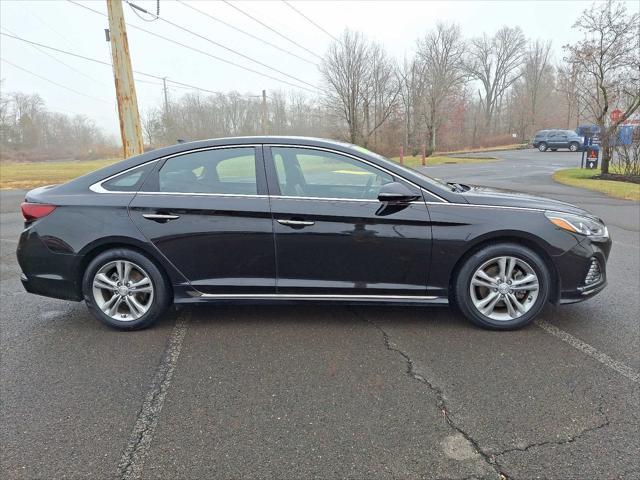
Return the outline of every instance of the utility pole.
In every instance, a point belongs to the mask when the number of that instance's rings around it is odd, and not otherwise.
[[[262,117],[261,121],[262,125],[262,134],[264,135],[268,135],[267,114],[267,101],[266,90],[262,90]]]
[[[164,106],[165,120],[168,120],[169,113],[168,98],[167,88],[166,79],[168,77],[163,77],[163,82],[164,102]]]
[[[123,11],[122,0],[106,0],[108,13],[109,27],[109,37],[111,46],[112,60],[115,84],[124,157],[126,158],[143,153],[143,139],[134,81],[129,50]]]

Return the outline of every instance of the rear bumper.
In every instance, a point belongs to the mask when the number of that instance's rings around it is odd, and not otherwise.
[[[81,290],[76,273],[78,262],[82,259],[78,255],[69,253],[55,253],[44,243],[39,235],[31,229],[27,229],[21,234],[16,254],[22,272],[21,281],[26,291],[30,293],[67,300],[78,301],[82,300]]]

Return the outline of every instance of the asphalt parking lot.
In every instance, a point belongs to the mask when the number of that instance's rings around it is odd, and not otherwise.
[[[22,192],[1,192],[0,234],[1,474],[3,478],[349,478],[526,479],[627,479],[640,478],[640,204],[554,183],[549,176],[554,170],[578,165],[579,154],[526,150],[497,153],[504,160],[495,163],[425,167],[430,175],[461,182],[515,189],[561,199],[592,210],[608,223],[614,242],[608,269],[609,287],[599,296],[580,304],[546,308],[539,322],[517,332],[489,332],[473,327],[448,308],[313,306],[237,306],[185,308],[172,313],[152,329],[131,333],[114,332],[92,319],[84,305],[28,295],[21,288],[14,248],[22,223],[18,208]]]

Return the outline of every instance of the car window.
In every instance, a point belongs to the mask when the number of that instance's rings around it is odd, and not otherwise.
[[[155,166],[155,162],[151,162],[121,174],[113,178],[102,183],[102,187],[107,190],[112,191],[134,192],[139,190],[143,183],[147,173]]]
[[[255,152],[253,147],[242,147],[240,148],[230,148],[206,150],[189,153],[168,159],[162,167],[159,173],[159,192],[196,193],[225,194],[257,194],[256,165]]]
[[[362,199],[376,199],[381,186],[394,181],[393,176],[361,161],[335,153],[311,149],[284,147],[272,147],[272,153],[281,194],[288,196],[329,198]]]

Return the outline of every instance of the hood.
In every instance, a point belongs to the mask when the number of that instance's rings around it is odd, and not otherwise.
[[[463,193],[464,198],[471,204],[530,208],[556,211],[589,216],[590,217],[597,218],[585,210],[569,203],[543,197],[509,190],[492,188],[479,186],[467,186],[471,188]]]

